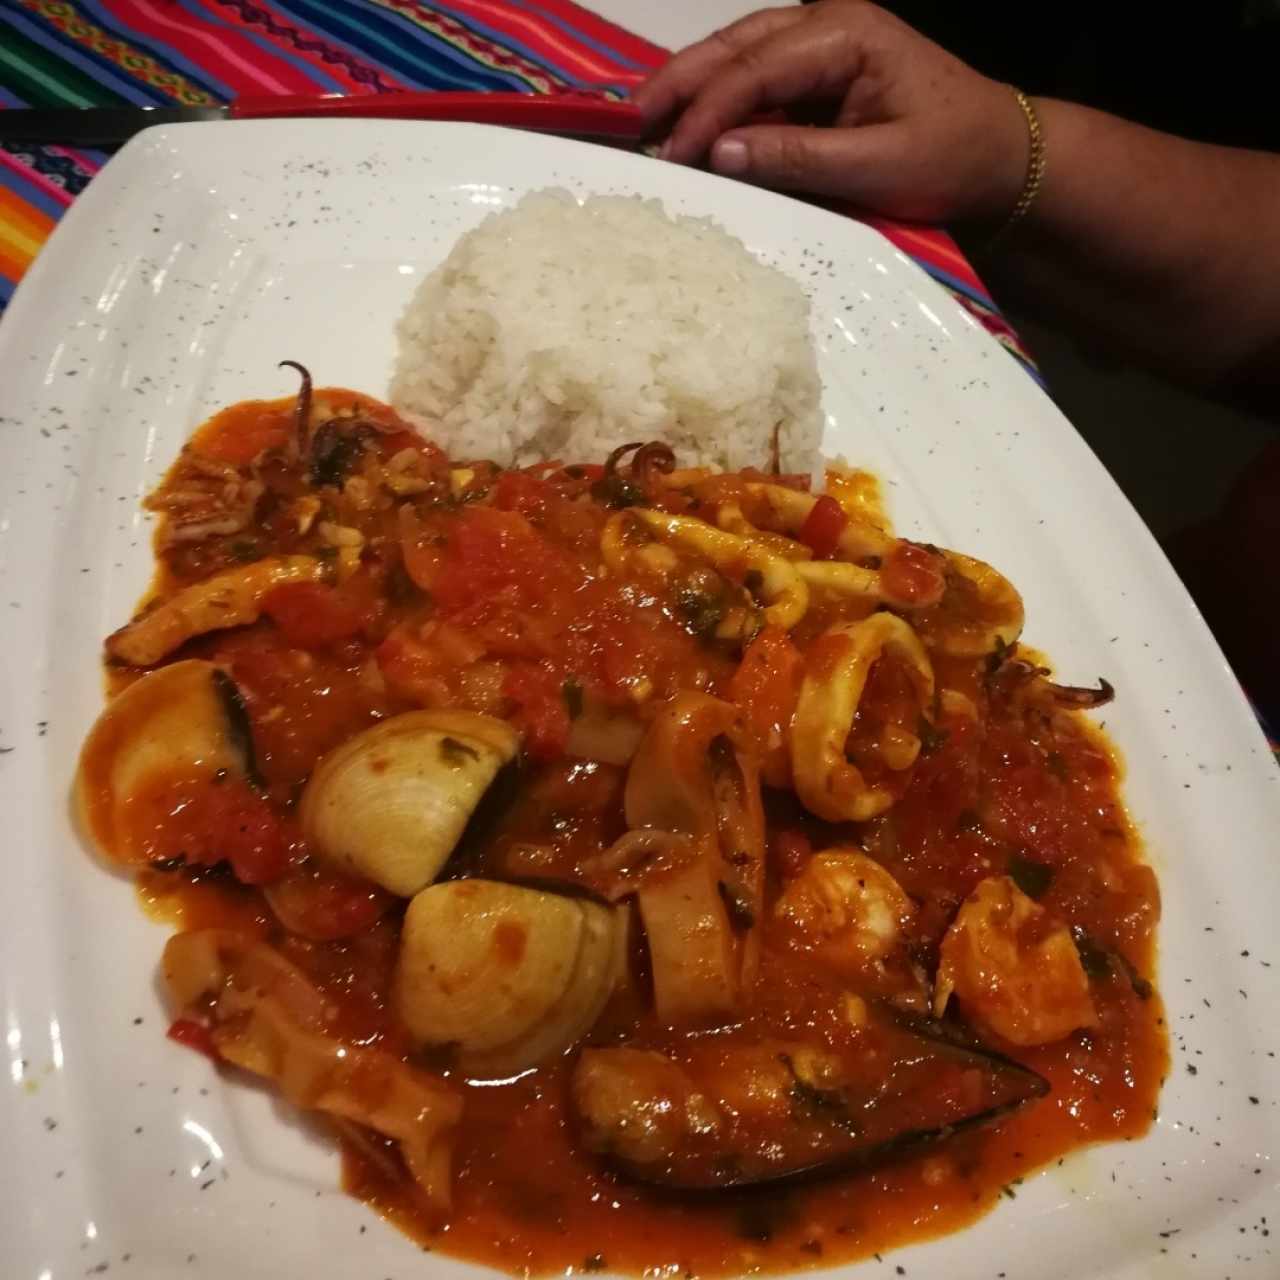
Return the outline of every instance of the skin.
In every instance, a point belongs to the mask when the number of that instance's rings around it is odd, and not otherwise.
[[[884,216],[955,224],[984,243],[1012,210],[1025,182],[1030,148],[1027,124],[1009,87],[983,76],[882,9],[861,0],[822,0],[814,5],[756,12],[679,53],[637,90],[635,100],[655,131],[670,130],[659,154],[677,164],[707,164],[720,173],[773,188],[842,199]],[[983,273],[1050,316],[1190,384],[1245,395],[1275,414],[1280,380],[1280,237],[1262,235],[1261,228],[1280,224],[1280,156],[1184,141],[1069,102],[1035,98],[1048,160],[1045,181],[1028,217],[994,243]]]

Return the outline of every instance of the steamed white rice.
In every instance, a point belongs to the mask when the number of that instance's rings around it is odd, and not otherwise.
[[[820,389],[811,337],[808,300],[796,282],[750,255],[742,243],[707,219],[668,216],[657,200],[595,196],[580,204],[565,190],[533,193],[461,237],[445,261],[422,282],[397,325],[398,353],[391,389],[392,402],[453,456],[525,464],[543,460],[592,461],[625,442],[663,439],[675,449],[680,465],[767,466],[775,426],[779,425],[784,469],[808,471],[821,437]]]

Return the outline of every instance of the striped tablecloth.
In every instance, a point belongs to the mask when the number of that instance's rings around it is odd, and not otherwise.
[[[549,93],[576,90],[620,98],[667,56],[665,50],[565,0],[0,0],[0,107],[222,103],[240,94],[325,92],[373,94],[408,88]],[[106,160],[102,152],[0,143],[0,310],[9,298],[60,215]],[[953,294],[1033,373],[1034,367],[978,277],[950,237],[939,229],[874,220],[873,224]]]

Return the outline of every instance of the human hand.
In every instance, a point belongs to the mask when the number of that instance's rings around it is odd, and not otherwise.
[[[1026,177],[1029,153],[1028,127],[1010,88],[978,73],[887,12],[862,0],[822,0],[814,5],[758,11],[680,52],[636,90],[634,100],[653,128],[674,122],[660,156],[687,165],[709,158],[710,167],[723,174],[772,187],[848,199],[865,209],[890,216],[929,221],[997,221],[1012,211]],[[795,123],[747,123],[756,115],[780,109]]]

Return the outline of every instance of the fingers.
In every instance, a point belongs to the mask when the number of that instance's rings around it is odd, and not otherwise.
[[[748,15],[679,52],[635,90],[631,99],[651,125],[663,121],[692,98],[702,84],[740,50],[775,32],[804,20],[806,13],[800,5],[785,8],[762,10]]]
[[[860,70],[861,53],[855,30],[848,24],[816,21],[788,25],[736,51],[705,80],[679,118],[661,154],[667,159],[679,163],[696,163],[722,133],[747,121],[756,113],[811,98],[842,98]]]
[[[900,126],[882,125],[837,129],[763,125],[737,129],[717,140],[711,152],[711,166],[716,172],[769,187],[848,199],[872,207],[879,207],[891,182],[903,143]]]

